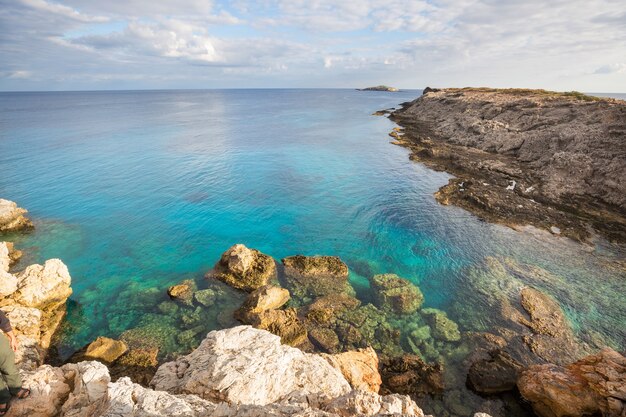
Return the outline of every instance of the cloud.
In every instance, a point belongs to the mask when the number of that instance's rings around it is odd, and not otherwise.
[[[50,3],[44,0],[20,0],[22,4],[41,11],[66,17],[80,22],[91,23],[100,23],[109,21],[109,18],[102,16],[92,16],[83,14],[72,8],[58,3]]]
[[[598,68],[594,71],[594,74],[609,74],[622,73],[626,73],[626,63],[613,63],[615,64],[605,65]]]

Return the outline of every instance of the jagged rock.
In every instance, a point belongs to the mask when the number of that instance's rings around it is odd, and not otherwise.
[[[514,389],[516,384],[519,373],[523,367],[507,353],[501,350],[495,350],[490,353],[490,358],[477,361],[472,364],[468,372],[467,383],[470,388],[475,391],[482,394],[492,394],[504,392]]]
[[[69,395],[71,388],[65,379],[63,370],[60,368],[54,368],[48,365],[43,365],[34,372],[23,375],[23,384],[31,389],[31,394],[28,398],[21,400],[12,402],[10,410],[7,414],[7,417],[50,417],[58,415],[63,404],[63,400]]]
[[[295,391],[300,391],[314,398],[333,398],[346,393],[351,389],[342,375],[322,358],[281,344],[280,338],[267,332],[247,326],[240,326],[229,329],[210,332],[198,348],[190,354],[163,365],[158,370],[150,384],[155,388],[173,393],[184,393],[195,394],[212,401],[229,401],[235,403],[263,405],[281,400]]]
[[[46,261],[43,266],[37,264],[31,265],[17,275],[18,283],[18,289],[14,297],[16,302],[25,306],[43,309],[53,310],[66,302],[67,298],[71,295],[72,291],[70,287],[71,279],[67,268],[60,259],[51,259]]]
[[[379,366],[382,379],[382,389],[383,393],[394,393],[414,395],[433,394],[438,394],[442,392],[444,388],[443,379],[443,366],[439,363],[431,365],[425,363],[418,355],[406,354],[398,357],[388,358],[382,358]]]
[[[227,250],[221,257],[220,261],[215,265],[214,270],[206,275],[220,280],[230,285],[235,288],[250,292],[263,286],[268,284],[275,275],[276,269],[274,260],[269,256],[262,253],[257,250],[248,248],[241,244],[236,244]]]
[[[14,252],[13,248],[13,244],[10,242],[0,242],[0,272],[8,272],[10,266],[13,261],[11,255],[12,252]]]
[[[15,202],[3,199],[0,199],[0,232],[14,231],[22,229],[32,228],[33,226],[32,222],[24,216],[27,212],[24,208],[19,208]]]
[[[128,347],[123,341],[111,339],[106,337],[98,337],[96,340],[88,345],[85,352],[85,357],[90,359],[99,360],[108,363],[112,363],[129,350]]]
[[[0,270],[0,297],[6,297],[11,295],[17,291],[18,285],[18,279],[14,275],[4,271]]]
[[[41,344],[42,312],[38,309],[14,304],[2,307],[11,323],[12,327],[18,341],[18,348],[15,353],[16,361],[20,369],[32,370],[38,367],[43,361],[44,353]]]
[[[374,276],[370,279],[370,283],[377,306],[382,309],[400,314],[408,314],[417,311],[421,306],[425,298],[418,287],[414,285],[409,281],[394,274],[380,274]]]
[[[332,256],[309,256],[297,255],[282,259],[285,269],[285,279],[288,287],[292,295],[299,300],[306,300],[331,294],[344,293],[354,296],[354,290],[348,282],[348,268],[346,264],[342,262],[340,258]]]
[[[128,377],[134,382],[147,386],[153,377],[157,369],[159,348],[155,347],[131,347],[125,354],[121,356],[109,366],[111,376],[113,380],[124,377]]]
[[[423,411],[407,396],[402,396],[396,394],[381,396],[371,392],[354,390],[349,393],[335,399],[323,408],[327,411],[343,417],[362,416],[382,416],[395,415],[424,417]]]
[[[187,304],[191,304],[194,295],[194,291],[196,288],[195,282],[192,280],[186,280],[178,284],[170,287],[169,287],[167,292],[169,296],[173,299],[178,300],[182,302]]]
[[[289,291],[283,288],[270,285],[266,285],[252,292],[240,308],[236,311],[236,315],[243,316],[247,314],[254,314],[264,312],[264,311],[277,309],[284,305],[290,299]]]
[[[423,315],[429,323],[431,327],[433,337],[445,341],[458,341],[461,337],[457,324],[448,318],[446,312],[432,308],[422,310]]]
[[[525,399],[531,403],[535,412],[539,415],[545,417],[556,417],[594,415],[600,415],[604,417],[621,417],[626,415],[626,357],[611,349],[607,348],[594,355],[590,355],[565,367],[552,364],[535,365],[522,372],[517,384],[520,392]]]
[[[322,355],[333,367],[339,370],[354,390],[368,391],[378,393],[382,381],[378,369],[379,361],[376,352],[370,347],[366,348],[332,355]]]

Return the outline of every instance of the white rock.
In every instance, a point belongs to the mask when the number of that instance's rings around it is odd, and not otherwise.
[[[59,368],[54,368],[48,365],[43,365],[35,371],[23,374],[23,385],[29,387],[31,391],[31,395],[25,399],[17,401],[12,401],[10,410],[6,417],[49,417],[58,415],[64,400],[67,397],[71,390],[70,386],[66,383],[63,371]]]
[[[42,354],[40,346],[41,336],[40,329],[42,318],[42,312],[38,309],[14,304],[2,307],[2,309],[6,314],[12,326],[18,342],[18,348],[15,354],[17,364],[20,369],[29,370],[35,370],[42,362]]]
[[[46,261],[43,266],[38,264],[31,265],[17,275],[18,283],[18,290],[14,297],[15,301],[28,307],[47,308],[45,307],[53,308],[58,305],[63,304],[72,293],[70,286],[71,280],[68,270],[64,263],[58,259],[51,259]]]
[[[424,417],[423,411],[407,396],[395,394],[394,395],[380,396],[372,392],[356,390],[335,399],[324,407],[325,410],[343,417],[348,417],[356,415],[374,416],[377,415],[395,415]]]
[[[67,364],[62,367],[65,379],[73,389],[68,398],[62,406],[62,413],[64,417],[72,417],[93,416],[95,411],[100,407],[103,402],[107,400],[108,386],[110,379],[108,368],[104,365],[96,361],[87,361],[76,364]]]
[[[0,231],[9,231],[18,230],[22,228],[32,226],[32,222],[24,216],[27,212],[24,208],[19,208],[15,202],[8,200],[0,199]]]
[[[12,294],[17,290],[18,286],[18,279],[14,275],[4,271],[0,269],[0,297],[6,297]]]
[[[350,386],[341,373],[319,356],[305,353],[299,350],[280,343],[280,338],[266,331],[255,329],[249,326],[240,326],[230,329],[210,332],[198,348],[190,354],[163,365],[158,369],[151,383],[154,388],[176,394],[195,394],[210,401],[226,401],[234,403],[263,405],[284,399],[294,392],[299,391],[315,399],[334,398],[350,391]]]
[[[0,242],[0,272],[8,272],[11,261],[9,254],[10,253],[9,248],[7,242]]]

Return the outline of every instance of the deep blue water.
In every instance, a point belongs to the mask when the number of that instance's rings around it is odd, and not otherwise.
[[[393,93],[344,90],[220,90],[212,91],[146,91],[39,93],[0,93],[0,197],[13,200],[29,210],[37,229],[29,235],[12,237],[27,254],[22,264],[58,257],[68,265],[73,279],[73,299],[81,311],[70,315],[71,327],[66,330],[65,342],[72,350],[100,335],[116,336],[137,324],[155,305],[136,301],[136,295],[150,290],[163,295],[166,288],[187,277],[199,280],[229,246],[240,242],[278,258],[296,254],[338,255],[351,267],[351,279],[362,297],[367,298],[367,278],[373,273],[394,272],[418,284],[426,296],[426,305],[445,309],[465,330],[480,329],[493,315],[467,284],[472,272],[483,271],[486,256],[541,267],[557,278],[529,278],[518,272],[517,279],[545,290],[558,299],[582,337],[624,349],[626,337],[624,250],[600,241],[594,249],[542,233],[522,232],[484,222],[462,209],[437,204],[432,194],[450,178],[408,160],[408,150],[389,144],[388,133],[395,124],[371,113],[416,98],[420,91]]]

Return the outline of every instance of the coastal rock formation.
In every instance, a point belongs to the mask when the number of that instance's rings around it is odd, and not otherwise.
[[[28,212],[25,209],[18,207],[16,203],[10,200],[0,199],[0,232],[5,232],[16,231],[18,230],[32,228],[34,224],[24,215]]]
[[[286,399],[296,391],[319,400],[337,397],[350,391],[350,387],[339,371],[331,366],[323,358],[280,344],[280,338],[270,333],[247,326],[241,326],[233,328],[209,333],[206,338],[194,352],[159,367],[151,383],[154,388],[178,394],[194,394],[212,401],[226,401],[234,403],[263,405]]]
[[[71,294],[71,278],[66,266],[58,259],[47,260],[44,265],[32,265],[15,275],[0,269],[0,278],[3,282],[0,286],[0,306],[10,320],[18,341],[18,349],[16,353],[16,360],[20,369],[31,370],[43,363],[53,335],[60,324],[65,314],[65,304],[67,299]]]
[[[380,91],[393,92],[397,92],[400,90],[397,88],[384,85],[378,85],[380,86],[366,87],[368,88],[359,89],[359,91]]]
[[[276,273],[276,268],[274,260],[269,256],[262,253],[257,250],[248,248],[242,244],[236,244],[227,250],[221,257],[220,261],[215,265],[214,270],[210,272],[207,276],[220,280],[235,288],[249,292],[253,291],[269,283]]]
[[[576,362],[566,366],[560,366],[552,364],[535,365],[522,372],[517,385],[523,397],[531,403],[536,413],[543,417],[556,417],[594,415],[600,415],[606,417],[621,417],[626,415],[626,357],[615,351],[607,348],[597,354],[588,356]]]
[[[408,314],[417,311],[421,306],[424,300],[424,297],[419,288],[409,281],[394,274],[380,274],[374,276],[370,279],[370,283],[377,306],[383,310],[392,311],[401,314]]]
[[[340,258],[333,256],[309,256],[297,255],[282,259],[285,271],[285,278],[287,286],[292,296],[298,300],[308,301],[317,297],[343,292],[350,295],[354,295],[354,291],[348,281],[348,268],[346,264],[342,262]]]
[[[436,169],[448,171],[457,177],[435,195],[441,203],[461,206],[488,220],[513,226],[529,224],[579,240],[588,239],[586,224],[590,223],[609,238],[621,241],[626,241],[626,183],[621,180],[626,174],[626,102],[620,100],[591,97],[576,93],[557,93],[539,90],[473,88],[432,90],[392,114],[391,118],[404,128],[403,135],[397,137],[395,142],[412,149],[412,158]]]
[[[354,390],[369,391],[374,393],[378,393],[382,382],[378,369],[379,361],[376,352],[370,347],[366,348],[332,355],[322,355],[333,367],[339,370]]]

